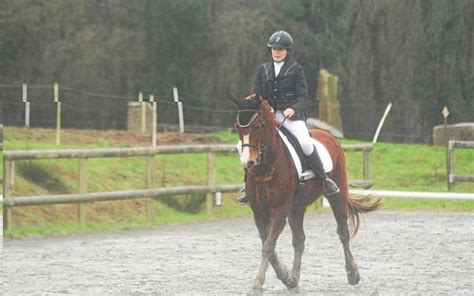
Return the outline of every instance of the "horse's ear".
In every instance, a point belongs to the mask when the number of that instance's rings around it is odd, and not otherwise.
[[[229,99],[234,102],[237,106],[239,106],[239,102],[234,98],[233,97],[231,94],[229,86],[227,87],[227,91],[228,99]]]
[[[258,98],[256,94],[257,93],[253,93],[244,98],[244,100],[258,100]]]

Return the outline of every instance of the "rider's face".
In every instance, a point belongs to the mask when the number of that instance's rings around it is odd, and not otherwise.
[[[288,53],[288,50],[285,48],[272,48],[271,51],[273,60],[278,63],[283,61],[286,57]]]

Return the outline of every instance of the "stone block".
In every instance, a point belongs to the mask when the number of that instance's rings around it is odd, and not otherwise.
[[[474,141],[474,122],[465,122],[461,123],[453,124],[447,126],[448,138],[449,140],[470,141]],[[433,128],[433,145],[444,146],[446,145],[446,142],[444,125],[438,125]]]
[[[128,114],[127,125],[127,130],[134,132],[142,132],[142,103],[136,102],[129,102],[128,105],[128,109],[127,116]],[[145,103],[145,120],[146,132],[151,132],[152,128],[152,107],[150,103]]]

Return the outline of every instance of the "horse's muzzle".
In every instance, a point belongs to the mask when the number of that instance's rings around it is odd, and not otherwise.
[[[251,160],[250,159],[247,163],[247,166],[246,164],[247,169],[251,169],[256,165],[255,161]]]

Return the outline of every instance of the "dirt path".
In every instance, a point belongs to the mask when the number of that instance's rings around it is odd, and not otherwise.
[[[4,284],[3,291],[5,295],[33,294],[116,295],[170,294],[199,295],[242,295],[247,292],[257,271],[260,255],[260,245],[256,229],[250,219],[233,220],[168,226],[151,230],[53,238],[14,240],[4,240]],[[307,217],[305,225],[307,240],[300,285],[302,294],[311,295],[324,295],[451,294],[465,295],[474,293],[474,233],[474,213],[400,213],[381,212],[367,215],[358,237],[352,244],[352,250],[360,269],[362,282],[354,288],[346,283],[342,247],[335,233],[335,221],[331,214],[312,215]],[[277,247],[281,260],[288,264],[292,259],[291,237],[286,229]],[[265,294],[286,294],[286,289],[276,278],[270,267],[265,285]]]

